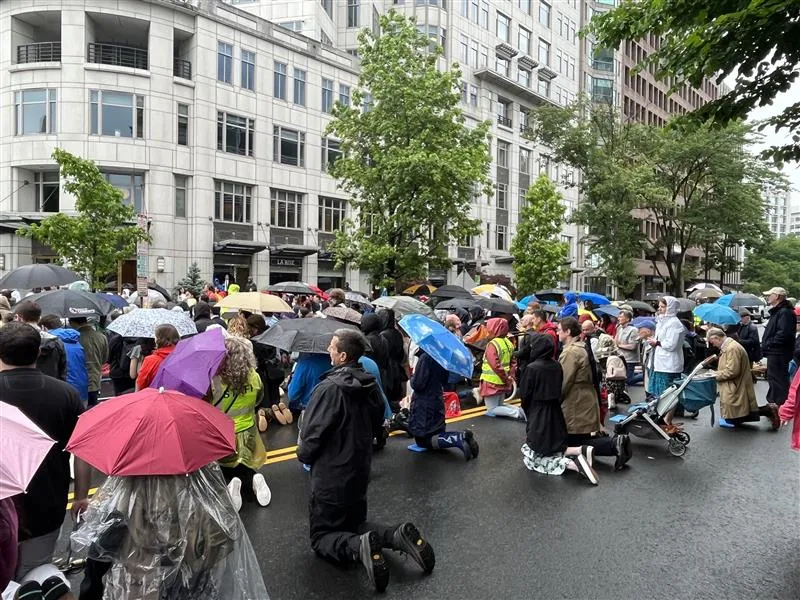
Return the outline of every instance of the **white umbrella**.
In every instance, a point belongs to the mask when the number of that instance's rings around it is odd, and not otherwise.
[[[148,289],[148,296],[149,302],[160,301],[166,303],[167,301],[163,294],[155,290]],[[139,295],[137,290],[129,296],[128,301],[131,304],[135,304],[139,299]]]
[[[181,337],[197,334],[196,326],[187,313],[163,309],[142,309],[130,312],[119,317],[108,326],[108,330],[116,332],[123,337],[140,338],[154,338],[156,328],[160,325],[169,324],[174,326]]]
[[[722,292],[721,288],[715,284],[706,282],[702,282],[694,285],[686,290],[688,294],[689,293],[699,290],[708,289],[712,289],[717,291]]]

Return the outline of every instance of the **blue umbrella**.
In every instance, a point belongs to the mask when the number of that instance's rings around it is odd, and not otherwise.
[[[531,302],[539,302],[535,295],[529,295],[516,302],[518,309],[522,310],[526,309]]]
[[[619,307],[609,304],[601,306],[595,307],[591,310],[597,315],[607,315],[615,318],[618,316],[621,309]]]
[[[100,292],[96,292],[96,296],[111,303],[114,307],[119,309],[123,309],[129,305],[126,299],[118,295],[114,294]]]
[[[707,303],[699,305],[693,310],[693,314],[708,323],[719,325],[734,325],[739,323],[741,318],[736,311],[728,307],[714,303]]]
[[[473,370],[473,359],[471,353],[458,338],[438,322],[419,314],[410,314],[405,316],[399,321],[399,325],[420,348],[428,354],[445,369],[468,378],[472,378]]]
[[[604,296],[600,294],[589,292],[579,292],[578,297],[579,300],[585,302],[589,301],[596,305],[609,305],[610,303],[609,299]]]
[[[643,317],[637,317],[632,320],[631,324],[638,329],[642,327],[647,327],[648,329],[655,330],[656,324],[654,318],[650,317]]]

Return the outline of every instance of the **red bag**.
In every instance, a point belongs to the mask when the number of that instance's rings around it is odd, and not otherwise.
[[[456,393],[452,392],[445,392],[443,396],[445,408],[445,417],[450,418],[459,417],[462,413],[460,399]]]

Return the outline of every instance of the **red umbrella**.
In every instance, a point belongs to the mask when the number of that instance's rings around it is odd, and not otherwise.
[[[235,452],[235,438],[232,420],[212,405],[178,392],[149,388],[108,400],[87,411],[80,417],[66,449],[107,475],[133,476],[138,475],[168,475],[187,474]]]

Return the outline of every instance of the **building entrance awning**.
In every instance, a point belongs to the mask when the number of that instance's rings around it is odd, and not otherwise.
[[[214,252],[232,254],[252,255],[267,249],[267,243],[250,240],[232,239],[228,239],[214,243]]]
[[[319,252],[319,248],[315,246],[311,246],[292,244],[282,244],[278,245],[270,246],[270,254],[279,256],[293,258],[301,258],[318,253]]]

